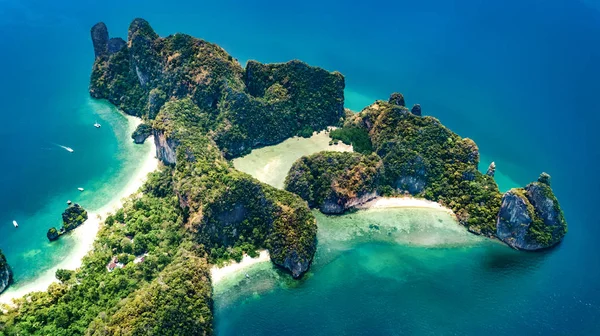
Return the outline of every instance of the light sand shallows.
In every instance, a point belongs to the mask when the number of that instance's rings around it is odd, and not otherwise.
[[[261,181],[272,186],[280,189],[284,189],[284,181],[293,163],[302,157],[323,151],[352,152],[354,148],[350,145],[346,145],[339,141],[337,144],[330,144],[331,139],[328,131],[335,128],[331,127],[327,131],[315,132],[310,138],[294,137],[288,139],[276,145],[255,149],[249,154],[243,157],[234,159],[233,164],[236,169],[249,174]]]
[[[263,262],[269,262],[270,258],[269,254],[267,250],[261,250],[259,256],[256,258],[252,258],[245,254],[243,258],[240,262],[233,262],[222,267],[214,266],[211,269],[211,278],[213,283],[216,283],[228,276],[238,273],[242,271],[252,265]]]
[[[158,160],[155,156],[156,152],[152,136],[146,140],[151,144],[151,149],[140,164],[137,170],[127,184],[112,200],[97,211],[88,213],[88,219],[76,229],[69,233],[75,242],[73,249],[69,256],[60,263],[42,274],[34,280],[17,288],[13,288],[9,287],[0,297],[0,303],[10,304],[13,299],[21,297],[31,292],[40,291],[45,291],[51,283],[56,282],[55,274],[57,269],[65,269],[74,270],[81,266],[83,257],[92,250],[94,241],[97,233],[103,220],[110,214],[122,207],[124,199],[138,191],[145,181],[148,174],[154,171],[158,168]],[[140,122],[139,118],[127,117],[132,132]]]
[[[408,196],[404,197],[378,197],[357,207],[360,209],[379,208],[425,208],[436,209],[440,210],[445,211],[455,217],[454,212],[450,209],[439,204],[439,203],[424,199],[415,198],[413,197]]]

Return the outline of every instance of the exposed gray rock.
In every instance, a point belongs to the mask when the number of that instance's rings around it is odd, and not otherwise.
[[[95,56],[97,58],[108,55],[108,44],[109,36],[108,31],[106,25],[102,22],[95,24],[91,29],[91,36],[93,44]]]
[[[0,249],[0,293],[2,292],[11,284],[13,279],[12,275],[12,271],[4,255]]]
[[[126,46],[126,42],[121,38],[110,38],[108,41],[108,54],[111,55],[119,51],[124,47]]]
[[[486,175],[493,177],[495,176],[496,165],[495,162],[491,162],[487,170]]]
[[[167,139],[163,131],[153,130],[156,149],[156,154],[157,158],[166,164],[171,165],[176,164],[176,149],[179,144],[178,141],[171,139]]]
[[[397,93],[392,93],[389,99],[389,103],[401,106],[405,106],[405,102],[404,98],[402,94],[395,92]]]
[[[424,177],[424,170],[422,174],[413,175],[407,176],[402,176],[397,179],[395,183],[396,188],[403,191],[408,191],[411,195],[415,195],[421,193],[424,189],[426,185],[426,181]]]
[[[348,209],[354,208],[366,203],[373,199],[377,197],[377,193],[375,191],[366,193],[357,197],[348,199],[349,200],[342,199],[336,196],[332,193],[329,197],[326,198],[320,207],[320,211],[325,214],[342,214]]]
[[[530,184],[525,188],[527,197],[535,209],[537,215],[543,222],[546,228],[550,233],[551,237],[548,243],[550,246],[559,242],[564,236],[566,232],[566,222],[557,200],[554,195],[549,185],[539,182],[535,182]]]
[[[513,248],[519,249],[532,250],[541,247],[537,244],[532,244],[526,240],[528,230],[533,220],[529,201],[525,198],[520,196],[516,190],[510,190],[503,195],[500,211],[497,218],[497,237]]]
[[[147,138],[151,135],[152,135],[152,127],[146,123],[142,123],[137,126],[137,127],[135,131],[133,132],[131,136],[134,141],[134,143],[139,144],[143,144]]]
[[[307,271],[310,265],[311,261],[310,259],[300,258],[296,251],[292,251],[284,260],[284,264],[278,265],[289,270],[294,278],[298,278]]]
[[[517,249],[528,250],[535,250],[547,248],[555,245],[563,239],[567,231],[567,225],[557,200],[548,184],[537,182],[529,184],[525,189],[512,189],[503,196],[500,210],[497,219],[497,237],[509,245]]]
[[[422,116],[422,112],[420,104],[416,104],[412,107],[411,112],[411,113],[417,116]]]

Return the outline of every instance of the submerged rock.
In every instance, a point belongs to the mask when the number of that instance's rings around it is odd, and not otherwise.
[[[500,210],[497,219],[497,237],[513,248],[524,250],[538,250],[554,246],[562,240],[567,231],[567,224],[558,202],[549,185],[541,182],[534,182],[522,189],[513,189],[504,194]],[[544,173],[539,178],[543,181],[549,181],[549,175]]]
[[[13,280],[13,276],[11,268],[10,268],[4,255],[0,249],[0,293],[4,291],[11,284]]]

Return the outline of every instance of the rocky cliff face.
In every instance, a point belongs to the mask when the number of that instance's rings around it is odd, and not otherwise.
[[[152,127],[146,123],[142,123],[137,126],[137,127],[135,131],[133,132],[131,136],[134,141],[134,143],[139,144],[143,144],[147,138],[151,135],[152,135]]]
[[[5,257],[1,250],[0,251],[0,293],[1,293],[11,284],[13,279],[12,276],[12,271],[10,267],[7,262]]]
[[[354,208],[364,204],[374,199],[378,196],[376,192],[372,191],[373,192],[365,192],[361,194],[351,198],[347,199],[342,198],[333,193],[325,199],[319,208],[322,213],[327,214],[343,214],[346,210]]]
[[[176,139],[168,139],[163,131],[155,130],[153,132],[155,145],[156,149],[156,157],[164,163],[170,165],[176,164],[176,149],[179,144]]]
[[[497,219],[497,236],[511,247],[523,250],[538,250],[554,246],[562,240],[567,231],[567,225],[557,200],[552,191],[550,185],[542,182],[534,182],[522,189],[514,189],[506,193],[502,199],[502,204]],[[539,179],[545,181],[543,174]]]

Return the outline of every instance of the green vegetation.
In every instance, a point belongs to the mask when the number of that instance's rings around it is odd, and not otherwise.
[[[240,260],[244,253],[256,255],[258,249],[268,249],[273,263],[299,277],[308,270],[316,249],[317,225],[308,205],[319,206],[330,212],[342,212],[358,199],[376,193],[394,195],[407,192],[439,202],[453,209],[462,223],[474,232],[491,235],[495,232],[495,217],[500,206],[500,194],[494,179],[478,172],[479,153],[474,141],[460,138],[431,117],[420,118],[407,111],[399,94],[394,96],[393,103],[377,102],[356,115],[344,116],[343,101],[344,77],[340,74],[309,66],[299,61],[267,65],[251,61],[245,70],[219,46],[182,34],[160,38],[145,20],[135,19],[130,26],[127,46],[97,55],[91,79],[90,92],[93,97],[107,99],[129,114],[141,116],[148,122],[135,131],[140,137],[154,131],[158,158],[168,165],[151,174],[139,194],[132,195],[123,207],[105,219],[91,251],[77,271],[58,270],[55,277],[61,282],[52,284],[47,292],[33,293],[16,300],[15,307],[5,307],[0,316],[0,335],[212,335],[212,292],[208,266],[230,259]],[[294,135],[305,136],[344,121],[344,126],[333,133],[334,138],[352,144],[359,153],[322,152],[296,161],[286,181],[286,190],[278,190],[234,169],[228,159],[247,153],[254,147],[276,143]],[[88,217],[84,209],[75,204],[63,214],[65,232],[79,225]],[[107,50],[104,36],[100,30],[94,42],[95,50]],[[535,224],[531,239],[547,239],[547,231]],[[542,195],[550,195],[548,177],[539,183]],[[0,252],[0,270],[8,265]],[[52,227],[47,234],[49,238],[58,232]],[[547,223],[545,211],[538,215]],[[560,211],[554,197],[554,210]]]
[[[331,204],[338,208],[344,208],[350,200],[375,192],[380,178],[382,165],[381,160],[375,153],[367,156],[357,153],[341,152],[321,152],[307,157],[303,157],[294,163],[285,181],[285,189],[298,195],[305,199],[311,207],[320,207],[324,210],[324,205]]]
[[[542,172],[538,181],[530,184],[525,188],[527,198],[536,210],[531,212],[533,221],[528,230],[526,238],[543,246],[552,246],[561,240],[567,232],[567,224],[562,210],[550,186],[550,175]]]
[[[210,333],[212,329],[211,292],[205,253],[201,247],[194,243],[192,235],[185,230],[183,215],[175,195],[165,193],[171,183],[171,169],[164,169],[151,175],[144,187],[145,193],[132,196],[120,210],[106,219],[94,244],[93,252],[84,258],[82,267],[76,271],[58,270],[56,275],[60,283],[53,284],[47,292],[34,293],[16,301],[17,307],[0,316],[0,333],[8,335],[119,335],[167,335],[165,329],[181,332],[194,329],[194,334]],[[122,268],[116,267],[110,272],[107,268],[115,257],[124,264]],[[133,263],[136,257],[145,256],[143,262]],[[153,316],[148,315],[149,306],[152,310]]]
[[[162,106],[169,101],[189,98],[196,107],[210,119],[211,137],[227,159],[248,153],[253,147],[278,143],[294,135],[308,136],[313,132],[337,124],[344,115],[343,104],[344,77],[336,72],[332,73],[297,61],[279,64],[262,64],[251,60],[245,69],[223,49],[214,44],[179,33],[161,39],[144,19],[135,19],[130,26],[128,35],[129,45],[111,54],[101,55],[95,61],[91,79],[90,92],[93,97],[107,99],[127,113],[151,120],[155,119]],[[106,50],[105,46],[94,46],[99,50]],[[93,43],[106,43],[102,40]]]
[[[355,152],[364,154],[368,154],[373,152],[373,147],[369,135],[368,131],[364,128],[360,127],[349,126],[347,127],[341,128],[330,131],[330,137],[335,140],[339,140],[348,145],[352,145]]]
[[[136,143],[140,144],[144,142],[152,133],[152,127],[146,123],[142,123],[137,126],[135,130],[132,134],[131,137],[134,141]]]
[[[66,209],[62,214],[63,226],[64,231],[69,231],[77,227],[83,223],[88,217],[87,211],[82,207],[78,204],[73,204]]]
[[[493,178],[478,172],[479,153],[476,145],[471,139],[463,139],[446,128],[436,118],[416,116],[400,105],[379,101],[357,114],[348,116],[342,128],[332,132],[332,137],[352,144],[363,153],[369,153],[373,150],[377,153],[367,157],[370,162],[382,161],[383,165],[381,172],[370,171],[369,178],[361,183],[368,182],[369,186],[366,190],[377,188],[380,194],[391,196],[406,193],[438,202],[452,209],[457,215],[460,222],[474,232],[491,236],[496,232],[496,218],[500,205],[501,195]],[[340,180],[349,178],[338,171],[337,163],[327,154],[319,154],[315,156],[301,159],[294,166],[287,179],[286,189],[294,192],[303,197],[312,206],[321,206],[329,193],[336,193],[336,183],[330,183],[332,174],[338,176]],[[353,162],[347,162],[339,168],[344,172],[352,172],[355,168],[360,170],[360,164]],[[348,184],[360,190],[364,187],[358,180]],[[349,157],[347,153],[338,155]]]
[[[168,102],[157,115],[154,125],[159,137],[163,137],[176,148],[169,148],[176,152],[176,163],[173,170],[173,192],[177,195],[190,229],[194,234],[197,241],[203,245],[208,253],[210,262],[218,263],[224,260],[234,259],[239,260],[243,253],[253,254],[257,249],[266,248],[270,250],[272,262],[291,271],[293,276],[298,277],[307,270],[316,248],[316,223],[307,205],[301,198],[284,191],[279,191],[258,181],[250,176],[233,169],[228,161],[224,159],[216,144],[209,138],[211,124],[207,116],[188,98]]]
[[[47,232],[47,238],[51,241],[57,240],[61,235],[72,230],[76,228],[88,219],[88,215],[86,210],[78,204],[71,205],[63,212],[62,216],[63,224],[59,231],[55,227],[51,227]]]

